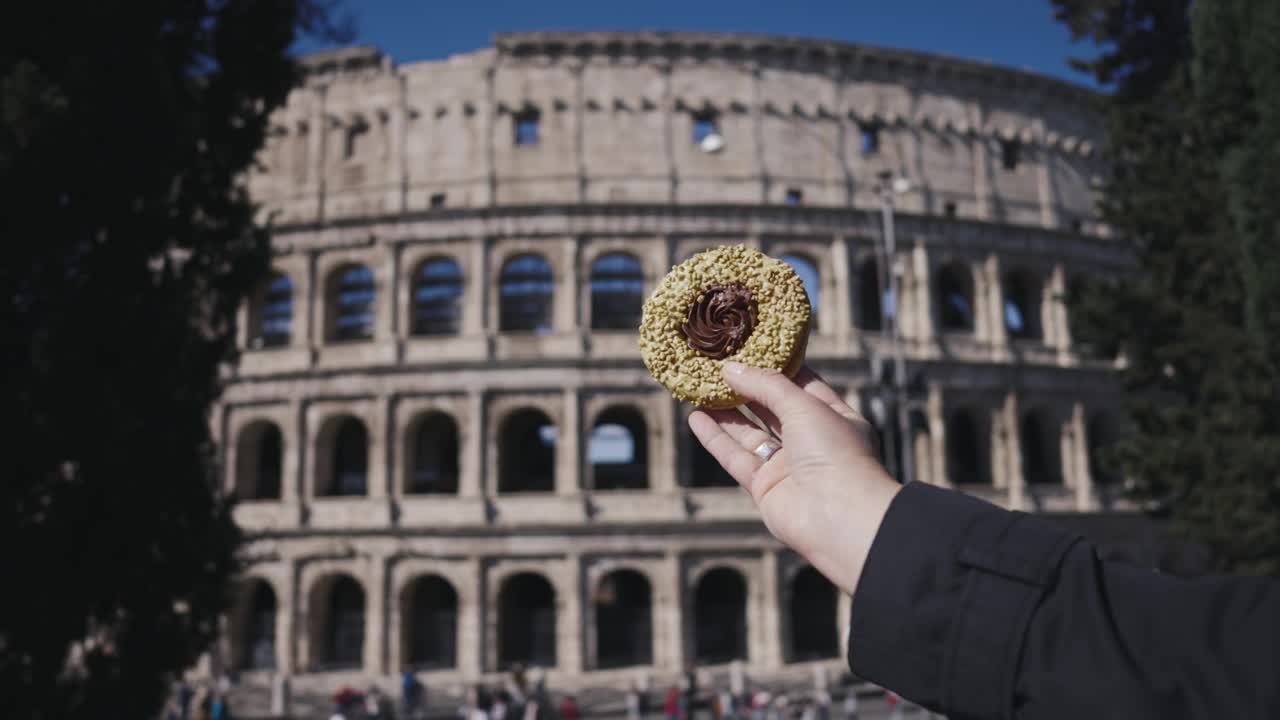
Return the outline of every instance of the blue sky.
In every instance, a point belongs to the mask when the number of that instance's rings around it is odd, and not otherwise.
[[[1089,79],[1069,69],[1067,57],[1091,54],[1087,46],[1073,45],[1065,28],[1053,20],[1049,0],[782,0],[738,2],[723,0],[557,1],[521,0],[345,0],[341,7],[354,17],[357,26],[356,43],[377,45],[398,62],[436,58],[487,46],[495,32],[531,30],[666,30],[731,31],[827,38],[863,44],[928,51],[1026,69],[1089,85]],[[300,50],[317,49],[315,42],[302,43]]]

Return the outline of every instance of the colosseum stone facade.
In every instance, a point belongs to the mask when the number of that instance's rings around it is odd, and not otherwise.
[[[1077,278],[1126,272],[1130,260],[1093,218],[1100,127],[1089,91],[1029,73],[951,58],[818,41],[720,34],[524,33],[497,36],[494,47],[441,60],[397,65],[372,48],[353,48],[306,57],[307,79],[277,116],[250,187],[274,233],[276,276],[243,311],[242,357],[213,420],[238,521],[249,533],[244,578],[219,656],[247,687],[284,676],[301,695],[394,680],[406,668],[443,687],[492,676],[514,662],[543,666],[559,686],[617,684],[643,672],[664,683],[691,663],[715,673],[737,658],[758,678],[839,668],[849,600],[764,532],[745,493],[726,483],[684,425],[688,412],[650,379],[638,357],[636,328],[641,300],[671,266],[706,246],[742,242],[788,260],[802,272],[817,313],[808,359],[855,406],[871,412],[878,368],[892,353],[889,322],[899,322],[912,393],[908,450],[920,481],[960,487],[1002,505],[1088,522],[1114,515],[1112,485],[1091,461],[1091,450],[1118,426],[1112,365],[1072,345],[1062,295]],[[888,172],[911,186],[894,197],[897,252],[887,262],[882,249],[881,176]],[[888,272],[901,278],[899,299],[884,292]]]

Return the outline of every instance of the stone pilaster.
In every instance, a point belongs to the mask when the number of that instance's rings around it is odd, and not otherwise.
[[[691,637],[685,631],[684,619],[687,589],[684,584],[684,574],[681,555],[673,550],[663,558],[661,576],[658,581],[656,591],[657,601],[654,606],[655,618],[655,632],[663,634],[662,654],[655,656],[655,665],[668,671],[676,671],[683,668],[687,656],[691,651]]]
[[[828,259],[831,275],[830,297],[824,302],[820,312],[824,320],[829,318],[829,322],[825,323],[829,334],[835,336],[838,347],[848,347],[852,330],[851,264],[847,237],[837,234],[832,239],[831,247]]]
[[[557,495],[570,496],[580,493],[580,472],[582,464],[583,452],[580,391],[575,388],[565,389],[562,397],[563,407],[562,423],[558,430],[556,454],[555,491]]]
[[[486,448],[485,432],[486,424],[486,405],[485,396],[482,391],[470,391],[466,397],[466,415],[460,429],[460,441],[459,496],[465,498],[474,498],[493,493],[497,489],[484,487]]]
[[[749,647],[749,659],[756,667],[775,668],[781,667],[784,661],[784,649],[782,645],[782,616],[785,592],[780,583],[779,552],[773,549],[766,549],[762,554],[758,583],[749,581],[749,587],[756,589],[749,596],[748,611],[757,606],[759,612],[748,615],[749,639],[753,641]]]
[[[1019,419],[1020,408],[1018,395],[1010,391],[1006,397],[1003,415],[1005,446],[1008,470],[1009,505],[1010,509],[1021,510],[1026,507],[1025,495],[1026,481],[1023,469],[1021,429]]]

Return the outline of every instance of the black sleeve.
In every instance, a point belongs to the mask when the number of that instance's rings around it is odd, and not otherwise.
[[[1280,717],[1280,581],[1254,578],[1178,579],[1151,571],[1103,562],[1084,539],[1045,520],[1002,509],[959,493],[913,482],[898,493],[881,525],[853,598],[848,660],[853,673],[951,718],[1070,718],[1074,720]]]

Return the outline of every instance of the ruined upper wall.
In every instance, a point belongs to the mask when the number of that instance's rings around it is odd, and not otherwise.
[[[886,170],[911,179],[914,189],[898,200],[905,211],[1042,226],[1089,229],[1093,203],[1090,178],[1098,172],[1099,119],[1090,109],[1098,96],[1084,88],[1034,74],[955,58],[821,41],[730,34],[541,32],[498,35],[492,49],[398,67],[372,47],[349,48],[304,58],[309,77],[277,115],[251,189],[277,223],[304,223],[418,212],[438,207],[590,203],[765,204],[793,202],[819,206],[875,206],[877,176]],[[694,120],[713,117],[725,147],[710,153],[693,141]],[[537,144],[516,144],[517,119],[537,116]],[[864,130],[876,130],[879,148],[865,152]]]

